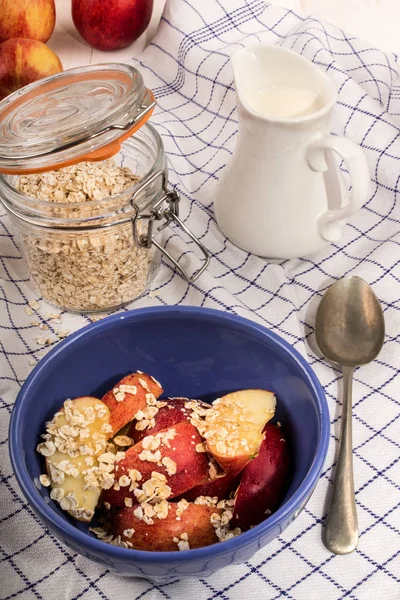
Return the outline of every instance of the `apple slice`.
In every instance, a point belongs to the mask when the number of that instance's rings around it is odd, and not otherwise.
[[[178,503],[166,503],[166,510],[161,518],[154,516],[143,520],[143,510],[140,505],[136,505],[131,508],[124,508],[117,511],[111,518],[111,532],[115,538],[120,537],[127,547],[149,551],[176,551],[203,547],[217,542],[216,526],[212,524],[214,515],[221,515],[223,511],[215,507],[197,504],[187,504],[182,511]]]
[[[183,495],[183,497],[190,502],[194,502],[199,497],[216,497],[220,500],[229,498],[230,493],[234,491],[238,486],[240,482],[240,476],[228,474],[209,481],[204,484],[196,486],[187,491]]]
[[[264,429],[264,437],[258,455],[244,468],[235,500],[232,524],[244,531],[261,522],[271,514],[279,507],[290,484],[291,472],[291,460],[289,447],[281,428],[277,425],[267,424]]]
[[[275,415],[276,398],[272,392],[258,389],[249,389],[231,393],[213,402],[211,409],[205,414],[205,426],[202,434],[206,441],[208,450],[226,473],[233,475],[238,474],[258,453],[263,438],[262,431],[266,423]]]
[[[115,482],[114,486],[104,492],[103,501],[113,507],[118,507],[137,502],[137,498],[152,486],[145,483],[154,478],[154,472],[164,478],[164,483],[168,486],[169,492],[165,497],[171,498],[180,495],[194,486],[206,482],[209,478],[209,458],[204,446],[203,440],[195,427],[187,421],[183,421],[168,429],[164,429],[152,436],[148,436],[128,450],[123,459],[116,463],[114,472]]]
[[[210,405],[197,400],[190,400],[186,398],[167,398],[163,406],[160,407],[157,413],[154,417],[155,425],[145,430],[137,430],[138,423],[134,422],[130,428],[128,434],[136,443],[140,441],[148,435],[153,435],[163,429],[167,429],[184,420],[188,421],[192,418],[194,411],[199,411],[203,414],[205,410],[209,409]]]
[[[102,400],[110,410],[110,423],[112,427],[112,431],[114,435],[137,416],[140,416],[140,420],[143,428],[152,425],[154,416],[158,410],[156,400],[161,394],[163,390],[160,384],[151,376],[141,372],[138,372],[128,375],[121,380],[109,391],[104,396]]]
[[[57,412],[52,420],[46,424],[46,433],[42,437],[45,441],[39,444],[37,449],[46,459],[46,465],[47,475],[40,476],[40,480],[45,486],[51,485],[50,497],[59,503],[62,509],[78,520],[90,521],[94,513],[100,494],[103,485],[110,476],[107,472],[100,469],[102,455],[108,451],[108,440],[111,428],[109,424],[109,409],[102,401],[93,397],[80,397],[73,400],[66,400],[62,408]],[[114,483],[111,477],[109,485]]]

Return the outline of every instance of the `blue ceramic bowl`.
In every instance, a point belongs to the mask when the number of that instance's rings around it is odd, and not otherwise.
[[[73,550],[122,575],[142,576],[160,583],[188,576],[204,577],[227,565],[243,562],[281,533],[297,516],[308,500],[318,480],[327,451],[330,425],[328,409],[322,388],[309,365],[289,344],[260,325],[236,316],[213,310],[188,307],[153,307],[114,315],[80,330],[58,345],[35,368],[20,391],[12,414],[9,440],[12,463],[19,484],[31,507],[54,535]],[[278,399],[276,420],[281,421],[291,443],[294,459],[294,476],[285,500],[277,512],[259,525],[233,539],[207,547],[185,551],[159,553],[124,549],[101,542],[87,531],[87,526],[73,521],[49,498],[48,489],[41,487],[38,480],[42,470],[42,461],[35,449],[47,420],[51,419],[66,398],[87,395],[101,396],[124,375],[137,369],[148,372],[161,382],[167,396],[182,396],[210,401],[228,392],[245,388],[265,388],[274,392]]]

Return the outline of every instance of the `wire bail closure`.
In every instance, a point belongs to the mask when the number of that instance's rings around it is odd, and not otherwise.
[[[133,236],[135,244],[139,247],[146,248],[150,248],[154,244],[178,270],[187,282],[191,284],[196,281],[209,265],[210,261],[210,257],[209,252],[179,217],[179,209],[180,195],[174,190],[169,190],[166,186],[166,176],[163,171],[159,171],[154,174],[139,187],[131,197],[130,204],[135,211],[135,215],[132,219]],[[175,258],[162,246],[157,241],[154,236],[154,228],[156,222],[161,222],[155,231],[161,231],[172,223],[178,225],[198,247],[204,258],[204,264],[192,276],[188,275]],[[163,193],[149,213],[140,213],[137,206],[136,201],[137,196],[142,193],[144,189],[155,181],[158,177],[162,177],[162,187]],[[146,233],[142,233],[139,229],[139,225],[143,220],[147,220],[147,229]],[[168,204],[165,208],[164,203]]]

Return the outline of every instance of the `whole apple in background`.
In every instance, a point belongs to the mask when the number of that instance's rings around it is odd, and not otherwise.
[[[44,43],[48,41],[52,34],[55,26],[56,12],[54,0],[0,0],[0,42],[13,38],[21,38],[38,40]]]
[[[28,39],[14,38],[0,43],[0,100],[13,92],[32,82],[57,73],[63,70],[62,65],[58,57],[53,51],[40,41]]]
[[[153,0],[72,0],[72,17],[77,30],[86,42],[95,48],[101,50],[114,50],[124,48],[130,45],[144,33],[150,21],[153,8]]]

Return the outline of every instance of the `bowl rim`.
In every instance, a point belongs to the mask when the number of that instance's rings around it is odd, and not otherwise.
[[[52,526],[61,536],[65,536],[96,555],[110,555],[124,563],[146,562],[151,563],[184,563],[232,553],[240,547],[249,546],[262,535],[266,535],[284,523],[294,511],[295,519],[304,507],[318,482],[327,454],[330,437],[330,419],[328,406],[323,388],[312,368],[301,354],[279,335],[259,323],[232,313],[227,313],[220,310],[200,307],[179,306],[156,306],[134,309],[107,316],[78,330],[56,345],[34,368],[25,381],[18,394],[11,414],[8,445],[11,462],[18,484],[35,513]],[[122,320],[133,322],[154,317],[159,317],[163,314],[176,317],[199,318],[203,316],[221,323],[221,319],[236,326],[240,326],[247,331],[251,330],[268,338],[275,344],[288,353],[305,375],[314,393],[319,420],[319,438],[316,451],[311,465],[301,484],[291,497],[268,518],[256,526],[234,538],[205,547],[179,551],[160,552],[123,548],[106,543],[87,533],[82,531],[57,514],[38,492],[36,485],[24,468],[23,453],[14,451],[18,448],[18,432],[22,424],[22,411],[25,398],[31,385],[63,350],[91,332],[110,328],[113,324]]]

